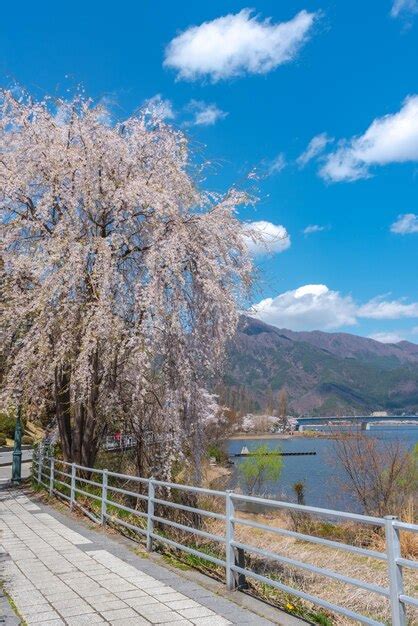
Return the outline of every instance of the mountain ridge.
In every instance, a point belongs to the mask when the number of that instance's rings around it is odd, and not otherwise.
[[[226,395],[233,396],[233,390],[239,390],[253,410],[268,410],[274,402],[274,397],[280,389],[285,388],[288,394],[290,408],[297,413],[327,414],[377,410],[400,411],[418,411],[418,345],[405,341],[394,344],[384,344],[372,339],[346,333],[329,333],[322,331],[295,331],[277,328],[252,317],[242,315],[236,334],[229,347],[228,360],[224,382],[229,391]],[[237,410],[244,409],[236,405]]]

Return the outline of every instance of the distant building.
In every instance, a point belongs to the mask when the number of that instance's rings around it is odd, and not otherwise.
[[[388,417],[388,412],[386,411],[376,411],[371,413],[371,417]]]

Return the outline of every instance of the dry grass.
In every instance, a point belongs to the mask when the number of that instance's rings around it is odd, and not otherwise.
[[[366,557],[296,539],[292,537],[284,537],[258,529],[254,529],[236,524],[236,536],[240,542],[270,551],[274,553],[336,572],[355,579],[385,587],[389,585],[386,562],[377,559]],[[248,564],[253,570],[268,576],[273,576],[283,583],[386,623],[390,624],[390,610],[388,602],[383,596],[345,584],[327,577],[317,575],[302,569],[273,563],[259,558],[250,558]],[[374,529],[356,524],[340,524],[336,525],[310,520],[309,528],[304,528],[301,532],[343,541],[357,546],[361,545],[379,551],[384,551],[385,547],[384,537]],[[249,519],[267,525],[292,530],[292,520],[285,514],[261,514],[239,513],[238,518]],[[418,536],[408,532],[401,532],[403,555],[407,558],[415,558],[418,553]],[[418,588],[418,572],[404,567],[405,592],[409,595],[415,595]],[[352,624],[352,620],[335,615],[332,620],[335,624]],[[418,612],[409,611],[410,624],[418,624]],[[221,532],[221,524],[210,522],[212,531]],[[270,596],[270,601],[274,596],[274,591]]]

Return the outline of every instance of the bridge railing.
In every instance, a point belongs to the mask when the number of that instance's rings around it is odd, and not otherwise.
[[[418,525],[403,522],[392,516],[381,518],[245,495],[231,491],[221,491],[145,478],[72,464],[38,453],[33,460],[33,479],[52,494],[62,498],[72,507],[76,507],[97,524],[114,523],[144,537],[148,551],[152,551],[155,544],[160,543],[198,557],[225,569],[226,586],[230,590],[239,589],[244,577],[255,580],[360,623],[377,626],[385,623],[366,615],[261,574],[245,564],[245,555],[255,555],[271,562],[298,569],[363,590],[386,599],[390,605],[392,626],[405,626],[413,621],[407,620],[407,609],[418,609],[418,598],[406,594],[404,588],[404,568],[418,570],[418,561],[403,558],[401,552],[400,532],[418,533]],[[316,566],[239,540],[237,530],[241,525],[262,533],[271,533],[376,560],[385,563],[389,583],[387,587],[342,574],[329,568]],[[373,550],[257,522],[239,515],[238,507],[243,504],[276,509],[360,523],[384,529],[386,551]],[[209,532],[196,525],[174,522],[165,514],[156,515],[158,506],[164,511],[174,509],[219,521],[223,529],[222,534]],[[221,556],[208,553],[167,536],[156,530],[167,526],[182,531],[189,535],[201,537],[221,546]],[[176,502],[170,495],[177,491],[222,501],[222,512]],[[138,522],[134,524],[114,515],[115,509],[135,517]],[[78,501],[78,495],[90,500],[97,505],[89,510]],[[140,486],[139,492],[116,485],[116,480]],[[126,495],[136,506],[129,506],[116,500],[115,495]],[[158,496],[158,490],[164,490],[163,495]]]

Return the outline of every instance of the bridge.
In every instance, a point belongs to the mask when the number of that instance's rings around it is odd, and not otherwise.
[[[354,424],[360,424],[362,429],[368,429],[368,425],[372,423],[380,423],[384,422],[391,423],[416,423],[418,426],[418,415],[405,415],[401,416],[345,416],[339,417],[335,416],[325,417],[303,417],[297,418],[297,424],[296,429],[300,431],[304,430],[306,426],[310,426],[317,425],[317,426],[330,424],[331,425],[351,423]]]

